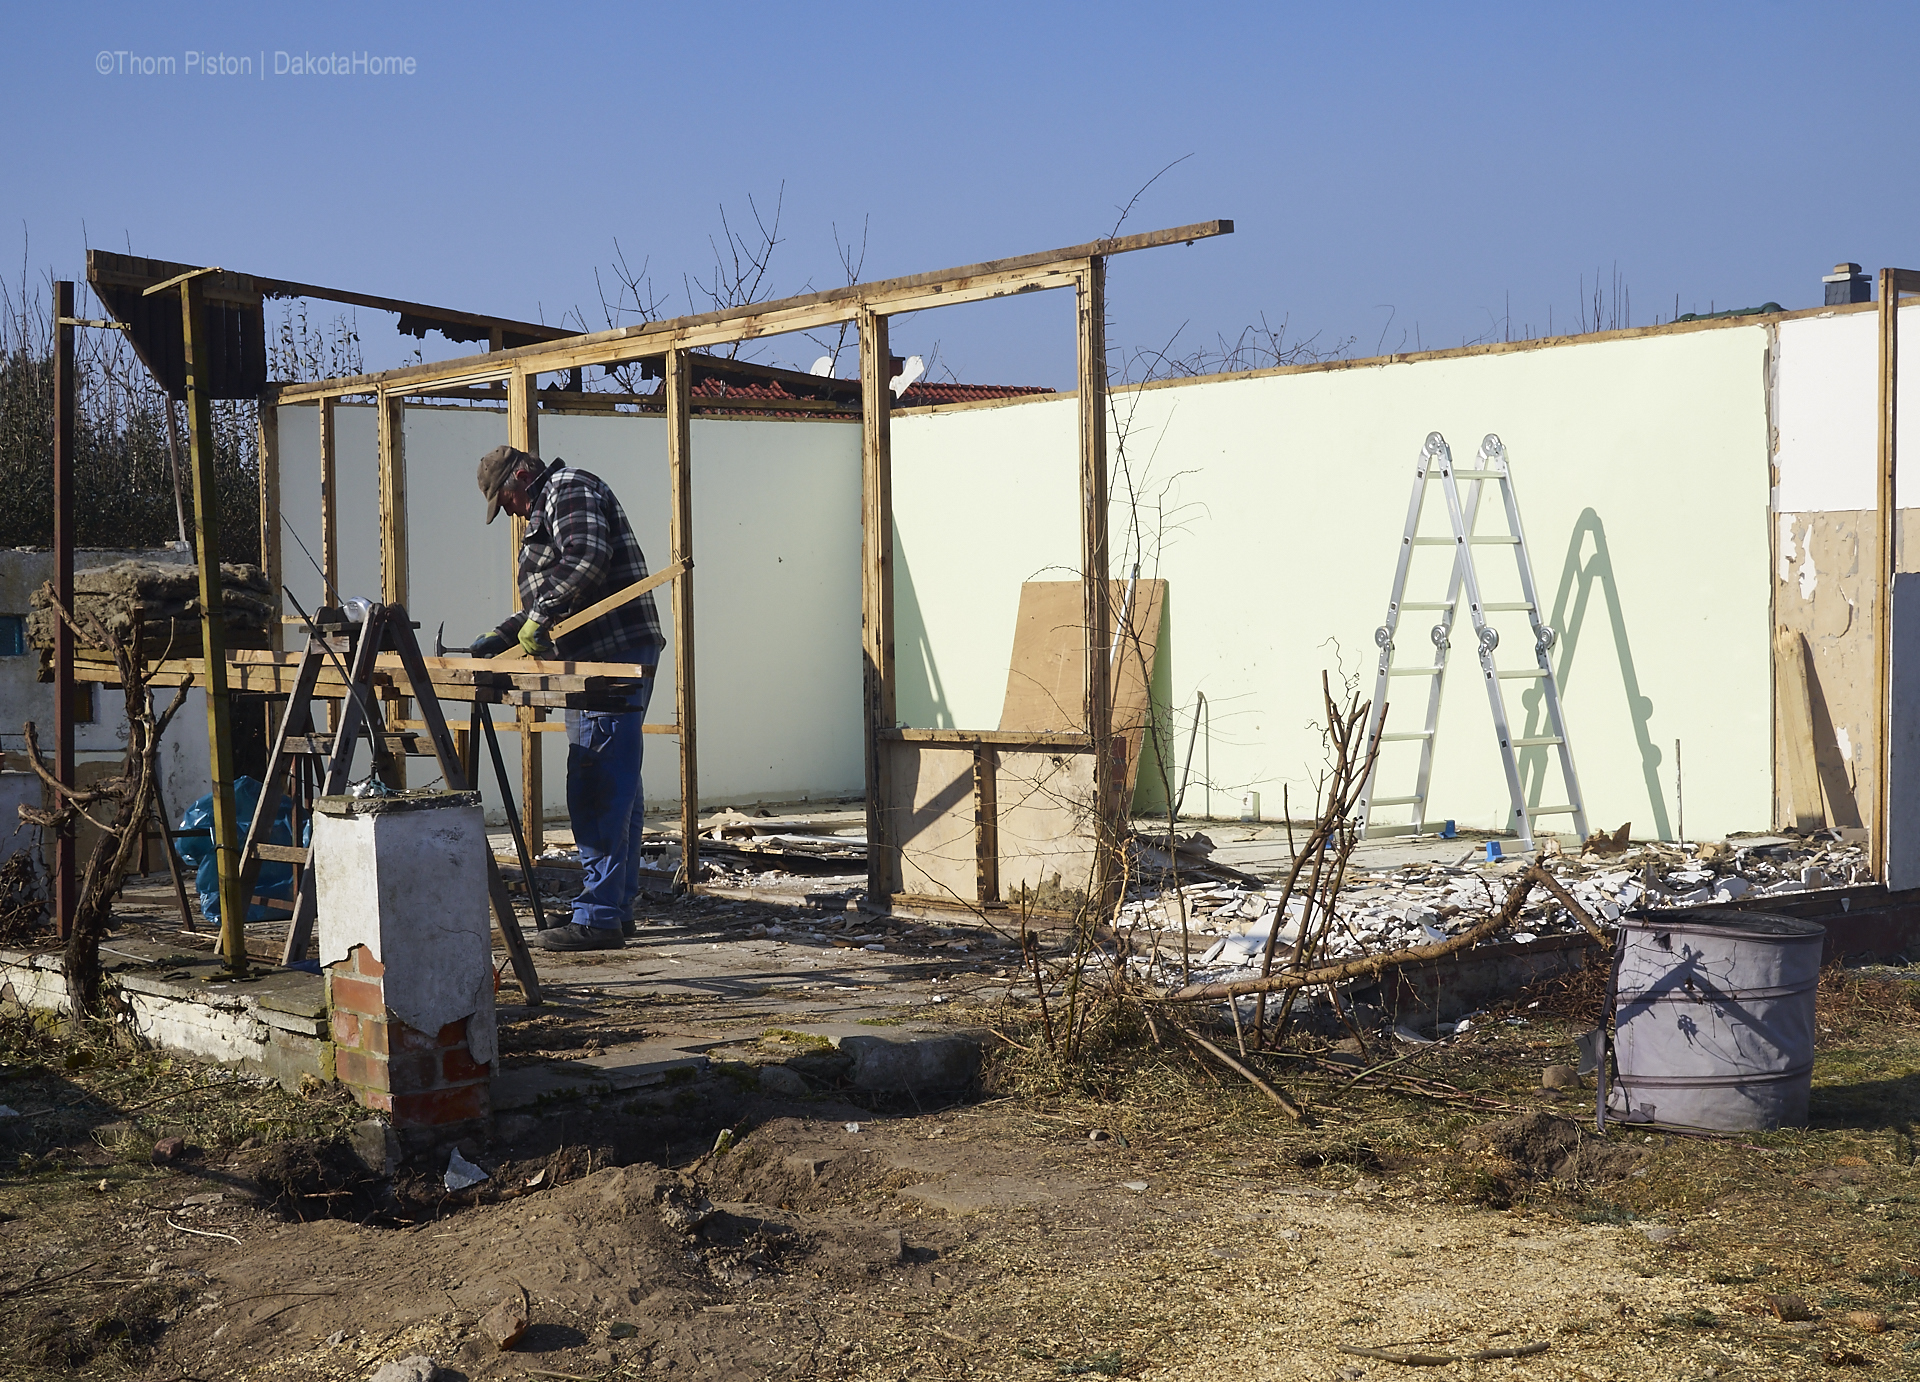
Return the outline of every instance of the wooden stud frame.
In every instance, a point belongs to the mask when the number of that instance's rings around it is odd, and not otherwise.
[[[282,583],[283,579],[282,543],[279,528],[280,502],[280,452],[277,405],[263,399],[259,407],[257,429],[259,473],[258,481],[260,505],[259,532],[260,564],[269,584],[272,613],[269,625],[269,646],[277,651],[284,648]]]
[[[1878,458],[1877,479],[1878,558],[1875,645],[1878,744],[1875,799],[1870,840],[1870,866],[1876,879],[1887,879],[1891,781],[1892,696],[1891,679],[1892,595],[1894,576],[1898,568],[1897,511],[1898,311],[1902,295],[1920,294],[1920,271],[1882,268],[1879,283]]]
[[[336,577],[330,404],[341,397],[375,395],[382,405],[383,554],[404,574],[405,476],[399,446],[401,399],[505,383],[511,444],[538,456],[537,376],[657,358],[664,361],[669,445],[671,559],[689,563],[673,584],[677,724],[646,726],[648,732],[680,735],[682,834],[689,887],[697,876],[698,811],[692,570],[691,393],[688,351],[851,322],[859,331],[862,410],[862,555],[863,701],[871,903],[884,904],[893,890],[889,832],[881,804],[887,801],[887,742],[922,737],[896,727],[892,582],[891,375],[887,322],[892,315],[1049,289],[1075,290],[1082,571],[1087,642],[1085,715],[1089,733],[1057,735],[1064,747],[1094,750],[1096,811],[1101,823],[1094,875],[1095,896],[1105,897],[1119,880],[1114,830],[1124,810],[1111,754],[1110,610],[1106,427],[1105,260],[1115,254],[1232,234],[1232,221],[1215,220],[1051,251],[525,346],[481,355],[358,376],[282,386],[263,401],[281,406],[317,401],[322,411],[323,523],[329,583]],[[988,858],[996,830],[995,733],[950,731],[955,740],[975,745],[975,803],[979,885],[983,900],[998,894],[998,857]],[[520,720],[526,836],[534,854],[541,848],[539,707],[523,707]],[[516,551],[524,526],[515,519],[512,536]]]

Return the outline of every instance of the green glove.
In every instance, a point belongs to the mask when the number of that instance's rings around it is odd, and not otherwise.
[[[552,652],[552,646],[545,636],[544,627],[529,619],[522,622],[518,635],[518,644],[530,658],[539,658]]]

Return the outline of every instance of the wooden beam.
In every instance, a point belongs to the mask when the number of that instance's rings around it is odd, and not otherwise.
[[[520,803],[524,836],[531,854],[537,858],[544,848],[543,741],[537,733],[527,732],[520,736],[522,779]],[[522,369],[514,369],[507,378],[508,414],[508,444],[535,456],[539,454],[538,415],[533,395],[537,387],[537,375]],[[516,611],[522,608],[518,582],[519,558],[527,527],[524,518],[508,516],[510,607]],[[525,726],[543,720],[524,707],[516,716],[516,723]]]
[[[243,975],[249,970],[244,931],[248,902],[240,887],[241,861],[234,788],[234,769],[220,566],[219,501],[215,470],[211,401],[207,388],[210,351],[199,278],[188,278],[180,287],[185,354],[186,398],[201,613],[202,680],[207,712],[213,816],[212,834],[217,868],[221,947],[230,974]]]
[[[558,639],[625,605],[686,572],[691,563],[676,560],[667,566],[564,619],[551,630],[551,638],[557,643]],[[490,661],[501,663],[513,662],[527,659],[526,651],[517,644]]]
[[[1091,736],[1081,733],[990,730],[986,731],[938,728],[882,728],[875,737],[882,742],[899,742],[962,746],[988,745],[1030,752],[1083,752],[1092,749],[1094,741]]]
[[[976,864],[976,901],[983,906],[999,903],[1000,898],[997,823],[997,753],[991,746],[975,743],[973,756]]]
[[[409,599],[410,569],[404,428],[405,402],[400,395],[381,395],[376,419],[377,431],[382,603],[404,609]],[[407,768],[405,756],[395,756],[391,785],[405,787]],[[408,712],[404,700],[391,712],[404,717]]]
[[[1880,271],[1879,298],[1877,521],[1878,546],[1875,624],[1876,709],[1875,790],[1869,841],[1870,866],[1876,879],[1887,879],[1892,723],[1891,661],[1893,577],[1898,568],[1897,515],[1898,310],[1902,295],[1920,292],[1920,271],[1885,268]]]
[[[882,281],[576,337],[568,340],[355,377],[282,386],[278,401],[288,403],[329,395],[370,393],[402,387],[414,391],[496,371],[504,361],[545,372],[630,361],[676,349],[694,349],[857,320],[863,313],[896,314],[1073,284],[1077,267],[1086,260],[1233,233],[1231,220],[1215,220],[1061,249]]]
[[[697,705],[695,670],[695,627],[693,579],[693,523],[691,462],[691,365],[686,351],[671,351],[665,359],[665,380],[670,501],[669,518],[670,563],[684,568],[671,589],[676,692],[676,721],[683,731],[680,737],[681,824],[686,885],[689,892],[696,890],[698,879],[698,836]]]
[[[895,849],[890,757],[881,747],[880,734],[895,727],[897,718],[894,673],[893,570],[890,415],[890,351],[887,317],[864,310],[858,320],[859,365],[862,388],[862,561],[863,710],[868,854],[868,900],[882,905],[892,890]]]
[[[318,417],[318,445],[320,466],[321,546],[320,560],[323,576],[322,604],[332,604],[338,600],[339,565],[337,459],[338,433],[336,399],[320,399]]]
[[[1081,509],[1081,567],[1083,586],[1083,616],[1086,632],[1085,723],[1095,749],[1093,777],[1096,842],[1091,895],[1103,906],[1120,876],[1117,833],[1125,804],[1118,802],[1114,758],[1107,748],[1111,735],[1111,593],[1108,536],[1107,416],[1107,366],[1104,330],[1105,260],[1095,255],[1085,263],[1076,286],[1077,387]]]
[[[69,614],[76,613],[74,594],[74,463],[77,404],[73,282],[60,280],[55,286],[54,427],[52,441],[53,536],[54,548],[53,592],[57,601]],[[54,620],[54,775],[63,786],[75,787],[75,646],[72,628],[56,616]],[[78,903],[77,836],[71,822],[53,834],[54,910],[57,938],[63,942],[71,935]],[[9,836],[19,825],[9,824]]]
[[[272,615],[269,630],[270,646],[277,650],[284,649],[282,540],[280,530],[280,450],[277,406],[263,398],[258,408],[259,514],[260,563],[269,584]]]

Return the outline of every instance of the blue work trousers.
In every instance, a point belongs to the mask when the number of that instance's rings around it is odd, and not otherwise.
[[[654,681],[649,676],[631,698],[627,712],[566,712],[568,745],[567,796],[570,820],[583,871],[584,888],[573,901],[572,922],[583,926],[618,930],[631,919],[639,887],[644,805],[642,785],[643,721]]]

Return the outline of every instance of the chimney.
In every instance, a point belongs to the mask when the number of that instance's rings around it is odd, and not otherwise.
[[[1825,305],[1830,306],[1869,302],[1872,300],[1872,280],[1857,263],[1839,263],[1834,266],[1834,271],[1822,279],[1825,289]]]

